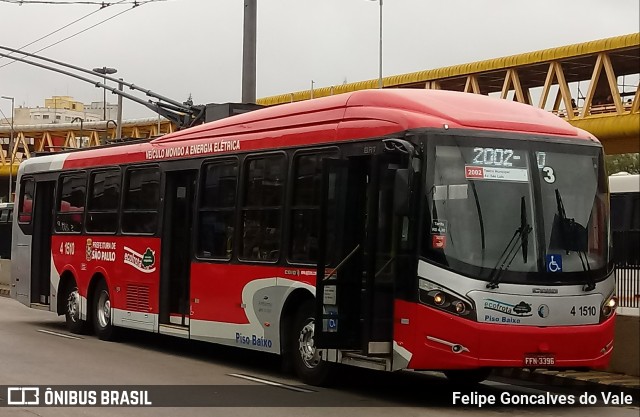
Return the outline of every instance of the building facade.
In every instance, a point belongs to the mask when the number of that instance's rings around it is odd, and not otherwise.
[[[44,124],[54,124],[80,122],[93,122],[103,120],[115,120],[118,112],[118,105],[114,104],[106,103],[106,119],[105,116],[105,107],[102,101],[92,103],[87,105],[75,100],[69,96],[55,96],[45,99],[45,107],[19,107],[15,108],[15,125],[21,125]]]

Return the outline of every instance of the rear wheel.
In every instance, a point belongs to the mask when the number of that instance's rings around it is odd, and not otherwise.
[[[298,377],[305,383],[318,386],[327,384],[330,380],[331,372],[331,364],[321,360],[318,350],[316,348],[314,338],[315,323],[314,312],[314,300],[307,300],[300,308],[294,320],[290,352],[292,356],[291,360],[294,369]]]
[[[99,339],[109,341],[115,339],[116,333],[115,329],[112,324],[110,296],[108,288],[104,281],[100,281],[96,286],[93,299],[93,318],[95,331]]]
[[[452,383],[462,385],[474,385],[479,383],[487,379],[491,373],[491,368],[479,368],[481,369],[461,370],[452,370],[443,372],[445,375]]]
[[[81,298],[76,283],[74,281],[68,285],[65,297],[65,313],[66,327],[71,333],[78,334],[84,333],[87,327],[87,322],[80,319]]]

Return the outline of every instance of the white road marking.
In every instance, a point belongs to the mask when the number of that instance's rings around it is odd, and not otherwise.
[[[65,334],[46,330],[39,329],[36,331],[43,333],[57,336],[65,338],[78,340],[82,340],[82,338]]]
[[[284,384],[277,382],[251,376],[240,374],[227,374],[230,376],[247,380],[260,383],[277,387],[294,391],[306,393],[311,393],[315,391],[293,386]]]

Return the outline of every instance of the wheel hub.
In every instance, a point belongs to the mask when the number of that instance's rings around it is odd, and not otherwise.
[[[76,323],[79,319],[79,312],[80,298],[79,293],[77,288],[76,288],[70,292],[67,299],[67,309],[68,315],[71,321]]]
[[[98,320],[101,327],[107,327],[110,323],[110,315],[111,311],[110,302],[107,292],[103,292],[100,296],[98,301],[97,312]]]
[[[320,357],[314,342],[314,322],[309,322],[301,329],[299,337],[299,349],[302,361],[309,368],[314,368],[320,363]]]

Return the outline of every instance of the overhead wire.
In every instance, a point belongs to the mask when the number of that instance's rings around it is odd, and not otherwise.
[[[168,1],[166,0],[145,0],[131,1],[131,0],[124,2],[120,1],[120,2],[91,1],[89,0],[63,0],[59,1],[43,0],[0,0],[2,2],[19,5],[30,4],[60,5],[100,5],[102,9],[112,5],[121,4],[132,4],[135,6],[141,5],[145,3],[159,1]]]
[[[101,9],[96,10],[81,17],[43,36],[17,49],[21,50],[38,42],[45,39],[50,36],[65,29],[70,26],[85,19],[98,12],[104,8],[99,8]],[[1,65],[0,68],[4,67],[15,62],[16,61],[11,61],[11,62]],[[0,1],[4,1],[11,2],[6,0],[0,0]],[[127,0],[122,0],[121,2]]]
[[[86,28],[69,36],[36,51],[33,53],[38,53],[83,33],[108,21],[120,15],[146,3],[158,1],[167,1],[165,0],[155,0],[137,1],[133,2],[126,0],[121,0],[114,3],[106,3],[104,2],[96,3],[104,5],[100,9],[96,10],[57,29],[17,49],[21,50],[62,30],[102,10],[108,6],[123,4],[134,4],[134,6],[128,9],[126,9],[112,16]],[[13,61],[0,65],[0,69],[16,62],[14,59]],[[19,3],[19,1],[0,0],[0,2]]]

